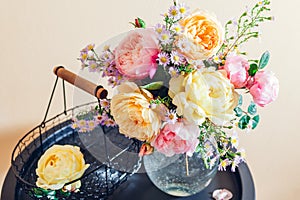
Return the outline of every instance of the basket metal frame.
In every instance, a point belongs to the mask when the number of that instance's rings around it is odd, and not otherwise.
[[[67,124],[71,124],[72,116],[75,110],[83,107],[88,106],[95,104],[100,103],[99,99],[97,98],[98,102],[96,101],[84,104],[74,107],[70,109],[66,109],[66,102],[65,87],[64,80],[62,80],[63,96],[63,100],[64,110],[59,114],[49,119],[47,117],[52,101],[57,85],[58,79],[59,77],[57,75],[54,85],[48,104],[44,117],[41,123],[25,134],[18,142],[14,148],[12,152],[11,159],[11,167],[14,174],[18,181],[26,191],[30,193],[31,190],[38,187],[34,183],[30,182],[23,177],[23,175],[26,170],[25,164],[27,163],[31,155],[35,151],[41,151],[37,154],[42,155],[46,149],[44,143],[48,137],[54,134],[58,130],[63,127]],[[118,186],[127,180],[128,176],[132,175],[138,171],[141,165],[141,159],[134,165],[131,173],[125,172],[119,172],[119,180],[114,184],[109,186],[108,180],[109,182],[108,172],[110,169],[109,163],[122,154],[127,150],[134,151],[138,153],[141,143],[134,139],[126,139],[131,140],[130,146],[129,146],[114,156],[108,159],[108,163],[98,165],[96,167],[86,171],[82,177],[65,184],[66,185],[70,184],[78,180],[81,180],[86,177],[92,174],[98,170],[105,170],[105,188],[102,188],[102,194],[96,196],[104,199],[108,198]],[[54,145],[56,139],[54,139],[53,143]]]

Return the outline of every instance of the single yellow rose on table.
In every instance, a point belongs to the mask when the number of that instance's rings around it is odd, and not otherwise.
[[[89,164],[85,164],[85,161],[82,153],[81,152],[79,147],[70,145],[54,145],[47,150],[41,157],[38,162],[38,166],[36,170],[36,173],[38,177],[36,184],[39,187],[44,189],[57,190],[62,189],[66,183],[70,182],[77,179],[81,177],[85,171],[89,166]],[[82,182],[78,181],[71,185],[67,185],[64,189],[73,190],[79,188]]]
[[[142,141],[151,141],[157,134],[161,126],[161,117],[158,111],[150,106],[150,102],[153,98],[152,94],[146,90],[139,88],[135,83],[131,82],[125,82],[117,87],[118,93],[112,97],[111,104],[111,113],[119,127],[119,132],[131,138],[135,138]]]
[[[215,16],[203,10],[197,9],[191,14],[179,22],[183,29],[183,33],[178,37],[177,44],[181,53],[188,59],[190,63],[191,63],[212,57],[220,47],[223,41],[224,35],[224,31],[222,25],[218,21]]]
[[[169,83],[170,87],[169,92],[170,97],[173,98],[173,104],[177,106],[177,114],[181,115],[188,120],[188,121],[197,125],[201,125],[205,120],[207,118],[217,125],[222,125],[234,118],[234,113],[233,109],[237,106],[238,98],[238,94],[234,91],[234,87],[226,77],[221,72],[217,71],[213,68],[204,68],[185,75],[187,76],[182,75],[172,78]]]

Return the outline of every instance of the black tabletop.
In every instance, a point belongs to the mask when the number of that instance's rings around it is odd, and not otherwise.
[[[29,183],[34,184],[36,179],[35,171],[38,159],[42,153],[41,149],[45,149],[54,144],[75,144],[81,147],[87,163],[91,163],[91,166],[102,166],[100,159],[94,156],[103,155],[103,146],[106,153],[110,152],[114,155],[116,155],[113,149],[116,145],[122,149],[128,145],[128,141],[131,145],[136,143],[124,138],[122,139],[117,129],[107,129],[96,130],[89,133],[81,134],[71,128],[71,120],[61,123],[46,131],[41,138],[37,138],[32,142],[26,146],[26,150],[33,150],[31,151],[23,151],[19,153],[14,164],[22,164],[24,171],[24,177],[31,178]],[[215,177],[207,187],[199,193],[186,198],[180,198],[168,195],[156,188],[145,173],[136,173],[131,176],[127,176],[127,180],[119,185],[108,198],[108,200],[155,200],[184,199],[189,200],[212,199],[212,192],[217,189],[229,189],[233,194],[232,200],[255,200],[255,190],[253,180],[249,169],[246,163],[241,163],[235,172],[231,172],[229,168],[225,171],[218,171]],[[23,187],[18,183],[11,166],[7,174],[2,189],[1,200],[31,200],[34,199],[25,192]],[[97,173],[90,173],[87,177],[82,180],[81,192],[70,196],[68,199],[74,199],[87,200],[92,199],[83,191],[90,191],[90,195],[94,196],[93,199],[98,199],[99,193],[89,189],[92,183],[96,183],[102,185],[102,181]],[[127,161],[131,166],[134,162],[126,159],[122,159]],[[38,146],[40,139],[43,139],[43,145]],[[95,178],[96,182],[92,182]],[[102,144],[105,140],[106,143]],[[125,155],[131,155],[130,153]]]
[[[108,200],[152,200],[156,199],[161,200],[171,200],[176,199],[189,200],[212,199],[212,192],[216,189],[221,189],[225,188],[229,190],[234,194],[232,200],[255,200],[255,190],[253,180],[250,172],[248,167],[246,163],[242,163],[236,172],[231,172],[228,170],[224,172],[219,171],[208,187],[199,193],[189,197],[176,197],[165,194],[154,186],[145,173],[141,173],[135,174],[127,179],[128,180],[119,186],[112,195],[109,196]],[[7,173],[3,186],[1,196],[1,200],[29,200],[33,199],[22,190],[19,185],[11,169]]]

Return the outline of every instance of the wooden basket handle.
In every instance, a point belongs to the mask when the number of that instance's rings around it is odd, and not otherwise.
[[[75,86],[92,95],[98,98],[98,99],[102,99],[106,98],[108,93],[106,89],[104,89],[101,85],[97,86],[97,85],[79,76],[78,76],[70,71],[69,71],[62,66],[57,66],[59,67],[55,67],[53,71],[55,75],[56,75],[66,81]]]

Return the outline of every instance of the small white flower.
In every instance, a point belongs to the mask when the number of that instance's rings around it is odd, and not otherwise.
[[[172,28],[173,31],[178,34],[182,32],[182,30],[183,30],[181,25],[177,24],[174,24],[174,26]]]
[[[184,17],[188,15],[189,13],[189,7],[187,7],[185,3],[181,3],[176,7],[178,7],[179,15],[179,16],[183,18]]]
[[[183,37],[185,38],[181,38],[178,40],[177,47],[182,51],[189,51],[191,49],[190,42],[187,38]]]
[[[166,114],[167,122],[172,123],[170,124],[175,124],[175,122],[176,122],[178,118],[176,112],[176,110],[168,110]]]
[[[169,64],[170,60],[169,57],[166,52],[162,52],[158,54],[158,58],[157,59],[160,65],[163,65],[165,67]]]
[[[173,20],[177,20],[180,19],[181,15],[180,16],[180,11],[179,11],[177,6],[171,6],[169,9],[168,15],[169,17],[175,19]]]
[[[155,31],[159,34],[161,34],[165,29],[166,31],[166,29],[165,25],[159,24],[158,23],[155,27]]]
[[[166,30],[163,30],[159,36],[159,38],[162,44],[168,44],[170,42],[171,36],[170,31]]]
[[[171,57],[170,55],[172,63],[176,65],[180,65],[183,59],[182,60],[182,55],[181,55],[177,52],[176,51],[172,51],[171,53]]]

